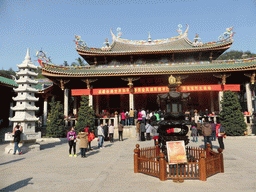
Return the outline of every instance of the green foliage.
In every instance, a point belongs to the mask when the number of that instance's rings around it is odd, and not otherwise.
[[[80,57],[75,60],[78,62],[72,62],[71,66],[85,66],[89,64],[82,58]]]
[[[65,66],[69,66],[67,61],[64,61],[63,65]]]
[[[246,58],[256,57],[256,54],[249,52],[251,51],[242,52],[244,51],[231,50],[231,51],[223,53],[222,55],[218,57],[218,60],[222,60],[237,59],[242,59],[242,55],[244,54],[246,55],[245,59]]]
[[[84,95],[81,97],[82,99],[80,103],[80,107],[78,113],[78,120],[76,124],[76,131],[78,132],[82,131],[86,127],[89,125],[91,130],[93,130],[95,125],[95,113],[92,107],[87,105],[89,104],[89,97]]]
[[[16,72],[12,70],[14,69],[10,68],[8,69],[10,70],[3,70],[5,69],[0,70],[0,76],[1,76],[12,79],[12,76],[15,76],[17,79],[16,74]]]
[[[46,131],[46,135],[50,137],[61,137],[65,136],[66,132],[65,131],[64,124],[64,120],[63,105],[60,104],[60,101],[55,101],[54,97],[53,97],[51,102],[50,103],[50,112],[48,118]]]
[[[35,72],[38,73],[38,76],[34,78],[39,79],[44,79],[46,77],[42,75],[42,71],[41,68],[37,68]]]
[[[220,121],[227,135],[236,136],[240,136],[244,134],[244,130],[245,132],[247,130],[247,126],[245,122],[243,113],[241,111],[241,106],[238,100],[237,94],[236,96],[235,93],[230,91],[224,91],[223,98],[222,103],[221,101],[222,106],[222,110],[220,113]]]

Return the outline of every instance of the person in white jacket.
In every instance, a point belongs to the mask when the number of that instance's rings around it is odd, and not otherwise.
[[[151,136],[150,135],[152,127],[149,123],[150,122],[146,122],[146,127],[145,125],[146,133],[146,138],[147,140],[151,140]]]

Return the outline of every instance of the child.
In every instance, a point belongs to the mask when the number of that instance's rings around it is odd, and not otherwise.
[[[193,138],[192,142],[193,141],[194,142],[198,142],[197,133],[197,129],[195,125],[192,125],[191,132],[192,130],[191,135]]]

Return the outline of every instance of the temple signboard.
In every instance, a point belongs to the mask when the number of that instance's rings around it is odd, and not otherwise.
[[[186,154],[185,145],[184,141],[170,141],[166,142],[166,143],[168,159],[168,163],[170,164],[174,164],[187,163],[187,159]]]

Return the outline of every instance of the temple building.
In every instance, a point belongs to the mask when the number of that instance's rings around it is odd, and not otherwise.
[[[218,112],[221,108],[220,102],[224,90],[236,91],[242,104],[243,110],[253,113],[255,108],[254,97],[255,93],[253,87],[255,79],[256,59],[226,60],[216,60],[221,54],[231,47],[233,40],[233,28],[227,28],[225,32],[216,41],[205,43],[204,44],[197,33],[192,42],[187,37],[189,26],[182,33],[182,26],[179,24],[178,36],[165,39],[152,40],[150,33],[148,39],[139,41],[123,39],[120,27],[117,30],[116,36],[111,29],[112,40],[112,44],[106,39],[102,48],[94,48],[90,47],[82,40],[80,36],[75,36],[76,49],[78,53],[89,65],[73,67],[58,66],[51,63],[44,53],[38,53],[39,57],[39,62],[44,76],[51,80],[54,84],[49,92],[53,91],[64,94],[63,100],[64,106],[64,114],[67,118],[70,113],[77,114],[81,95],[89,95],[90,104],[98,115],[107,110],[111,114],[118,112],[127,111],[131,108],[134,109],[165,110],[167,106],[164,96],[168,97],[169,90],[168,86],[171,81],[177,81],[181,85],[177,91],[180,92],[189,93],[185,104],[182,109],[178,109],[176,105],[171,105],[166,109],[171,111],[180,110],[184,111],[195,109],[198,111],[204,111],[207,109],[211,112]],[[47,93],[45,93],[45,105],[47,108]],[[69,107],[72,100],[72,111]]]

